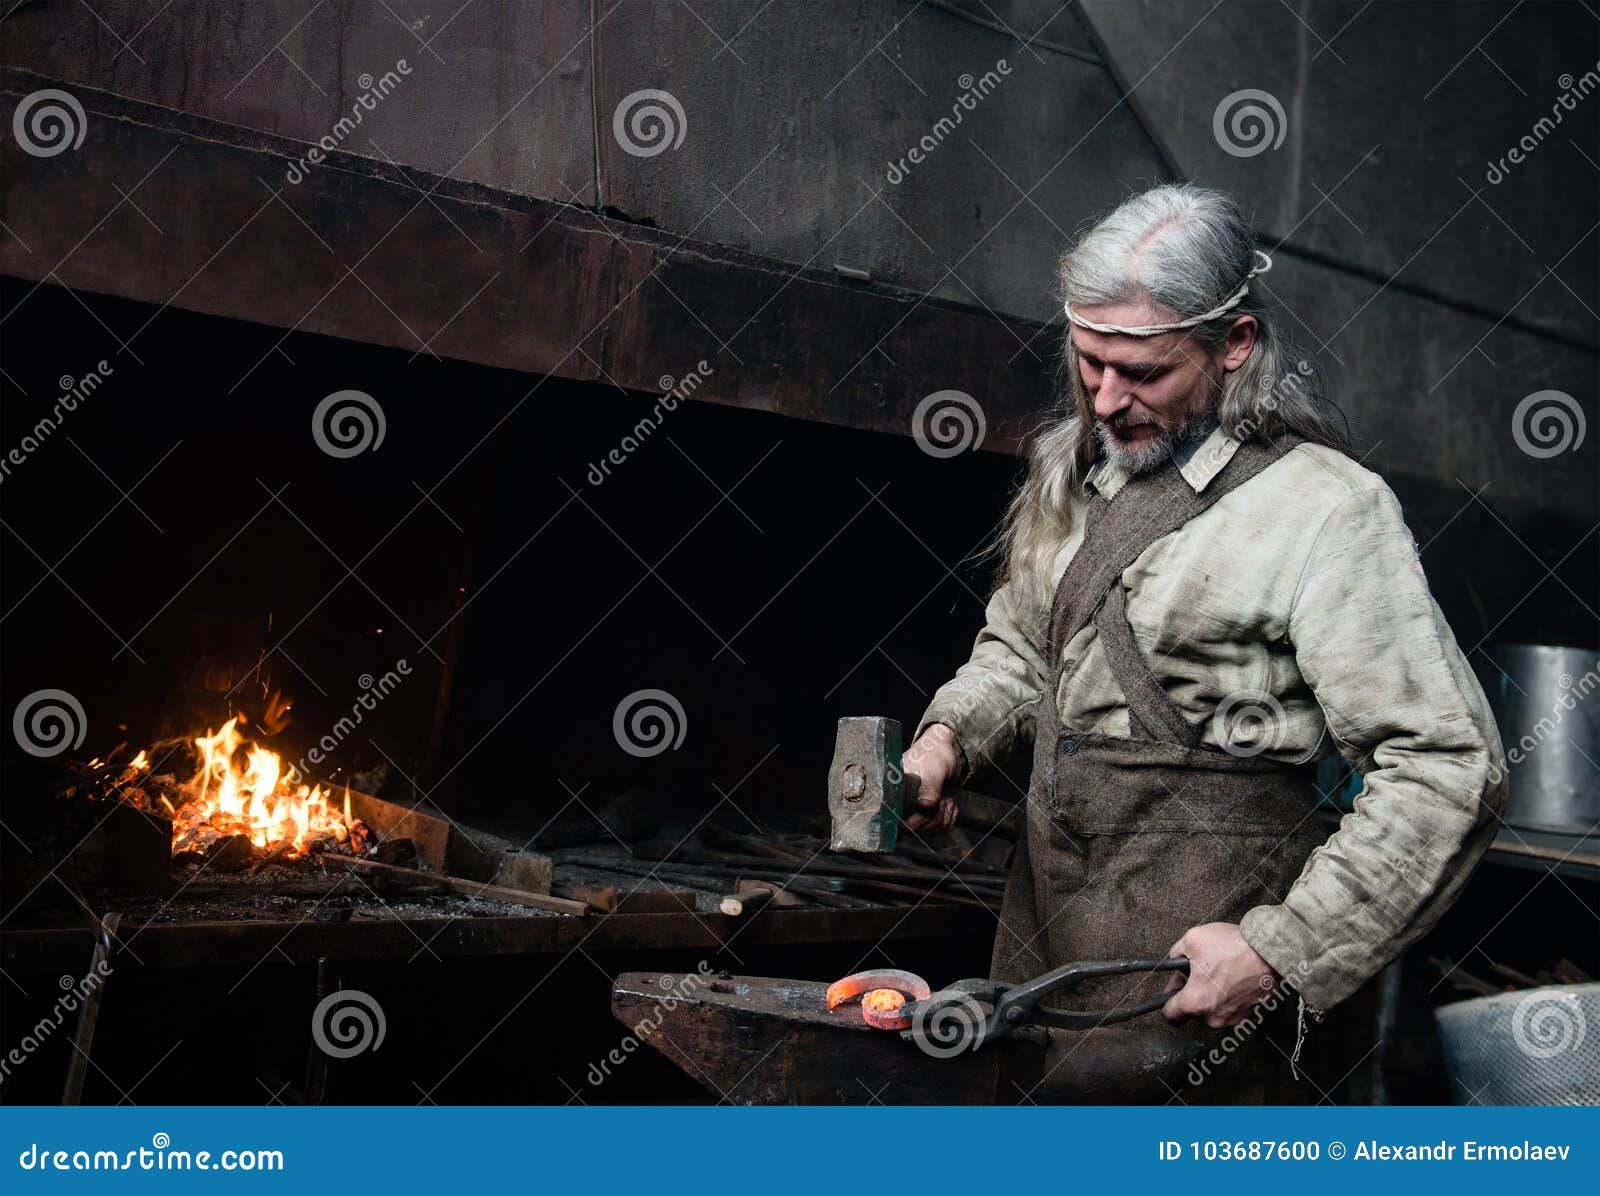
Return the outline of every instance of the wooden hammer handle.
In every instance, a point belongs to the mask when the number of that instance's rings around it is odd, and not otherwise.
[[[940,792],[956,801],[958,810],[956,824],[964,829],[985,833],[992,833],[1014,842],[1021,840],[1025,823],[1023,807],[952,785],[945,785]],[[903,784],[902,810],[908,814],[918,809],[916,795],[920,787],[920,778],[912,774],[906,774]]]

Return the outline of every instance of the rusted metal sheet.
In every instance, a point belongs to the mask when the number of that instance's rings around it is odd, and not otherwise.
[[[449,822],[423,803],[408,807],[354,790],[347,790],[351,816],[365,823],[376,835],[379,840],[408,839],[414,843],[418,854],[434,872],[449,872],[452,845],[460,851],[460,843],[452,844],[452,828]]]
[[[412,959],[423,944],[437,957],[555,954],[581,945],[586,950],[715,949],[736,935],[739,946],[969,938],[986,940],[993,932],[993,916],[972,909],[929,908],[859,910],[770,909],[752,921],[715,914],[614,914],[583,919],[563,916],[395,918],[361,922],[271,921],[123,924],[123,937],[136,937],[140,967],[250,966],[270,954],[286,961]],[[86,929],[15,929],[9,926],[0,935],[0,957],[7,972],[49,973],[79,967],[92,949],[92,933]]]
[[[587,36],[595,15],[588,0],[542,0],[538,3],[482,3],[475,0],[441,0],[425,5],[264,0],[231,3],[206,0],[98,0],[93,7],[75,3],[16,3],[12,0],[0,25],[2,61],[57,78],[70,89],[80,85],[299,141],[303,148],[326,137],[368,156],[525,193],[593,202],[593,135]]]
[[[669,228],[696,229],[700,237],[789,260],[853,267],[879,279],[972,306],[1042,318],[1056,316],[1056,260],[1074,228],[1123,199],[1131,180],[1159,181],[1169,175],[1109,73],[1091,61],[1037,49],[1029,35],[1044,24],[1043,40],[1089,45],[1071,5],[1011,4],[1015,35],[965,19],[945,6],[865,0],[791,0],[764,8],[747,0],[660,1],[615,5],[596,24],[593,42],[597,161],[602,202]],[[1026,349],[1010,341],[995,365],[1037,364],[1053,355],[1055,338],[1042,338]],[[658,98],[656,127],[644,120],[653,92],[669,92],[678,110]],[[608,126],[621,120],[629,145]],[[890,357],[915,365],[886,344]],[[967,4],[983,20],[984,5]]]
[[[855,1005],[828,1010],[823,982],[753,977],[720,978],[639,972],[622,974],[613,985],[613,1015],[719,1098],[737,1104],[1014,1104],[1022,1094],[1036,1085],[1045,1053],[1044,1035],[1027,1030],[993,1048],[934,1057],[896,1033],[869,1028]]]
[[[908,434],[916,403],[932,392],[954,388],[974,396],[985,413],[984,449],[1012,451],[1050,390],[1043,366],[1017,349],[1039,326],[748,255],[564,206],[336,153],[293,185],[285,174],[305,145],[76,87],[86,114],[82,145],[47,158],[24,153],[11,138],[0,142],[0,214],[11,231],[0,236],[0,270],[25,278],[439,356],[650,391],[706,361],[710,372],[694,397],[878,431]],[[16,70],[5,71],[0,118],[8,127],[18,99],[56,81]],[[236,390],[260,362],[241,362],[237,378],[219,379],[220,395]],[[121,333],[134,353],[142,329]],[[280,338],[264,337],[262,361]]]

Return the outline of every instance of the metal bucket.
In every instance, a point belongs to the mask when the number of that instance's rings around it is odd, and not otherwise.
[[[1469,999],[1439,1008],[1435,1014],[1451,1083],[1452,1100],[1461,1105],[1600,1105],[1600,982],[1578,985],[1553,986]]]
[[[1490,646],[1474,664],[1498,724],[1509,767],[1510,793],[1505,822],[1521,829],[1580,835],[1589,833],[1600,820],[1600,670],[1600,651],[1545,645],[1507,644]]]

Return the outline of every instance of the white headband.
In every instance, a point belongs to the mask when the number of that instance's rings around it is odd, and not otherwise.
[[[1129,327],[1090,321],[1076,314],[1069,303],[1064,308],[1068,321],[1080,327],[1101,333],[1146,337],[1187,329],[1211,321],[1234,309],[1248,292],[1251,279],[1272,269],[1272,259],[1264,251],[1254,250],[1261,263],[1250,270],[1241,285],[1224,301],[1205,313],[1172,323]]]

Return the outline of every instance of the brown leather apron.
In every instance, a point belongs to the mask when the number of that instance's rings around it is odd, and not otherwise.
[[[1251,907],[1281,900],[1323,838],[1314,815],[1316,795],[1309,770],[1199,746],[1201,734],[1172,703],[1139,649],[1127,619],[1122,574],[1153,542],[1173,532],[1283,455],[1296,441],[1285,439],[1269,445],[1247,441],[1202,492],[1196,493],[1171,462],[1127,482],[1112,501],[1091,497],[1083,541],[1057,588],[1049,623],[1050,686],[1040,702],[1026,832],[1008,881],[991,968],[994,978],[1019,983],[1070,961],[1164,956],[1187,929],[1207,922],[1238,922]],[[1297,997],[1281,987],[1265,1023],[1243,1034],[1207,1029],[1198,1018],[1171,1024],[1159,1013],[1089,1031],[1051,1031],[1043,1081],[1031,1099],[1201,1103],[1316,1100],[1314,1090],[1291,1082],[1283,1014],[1292,1027]],[[1091,619],[1130,709],[1130,738],[1064,729],[1058,714],[1064,647]],[[1161,992],[1167,973],[1087,981],[1055,1002],[1062,1008],[1120,1008]]]

